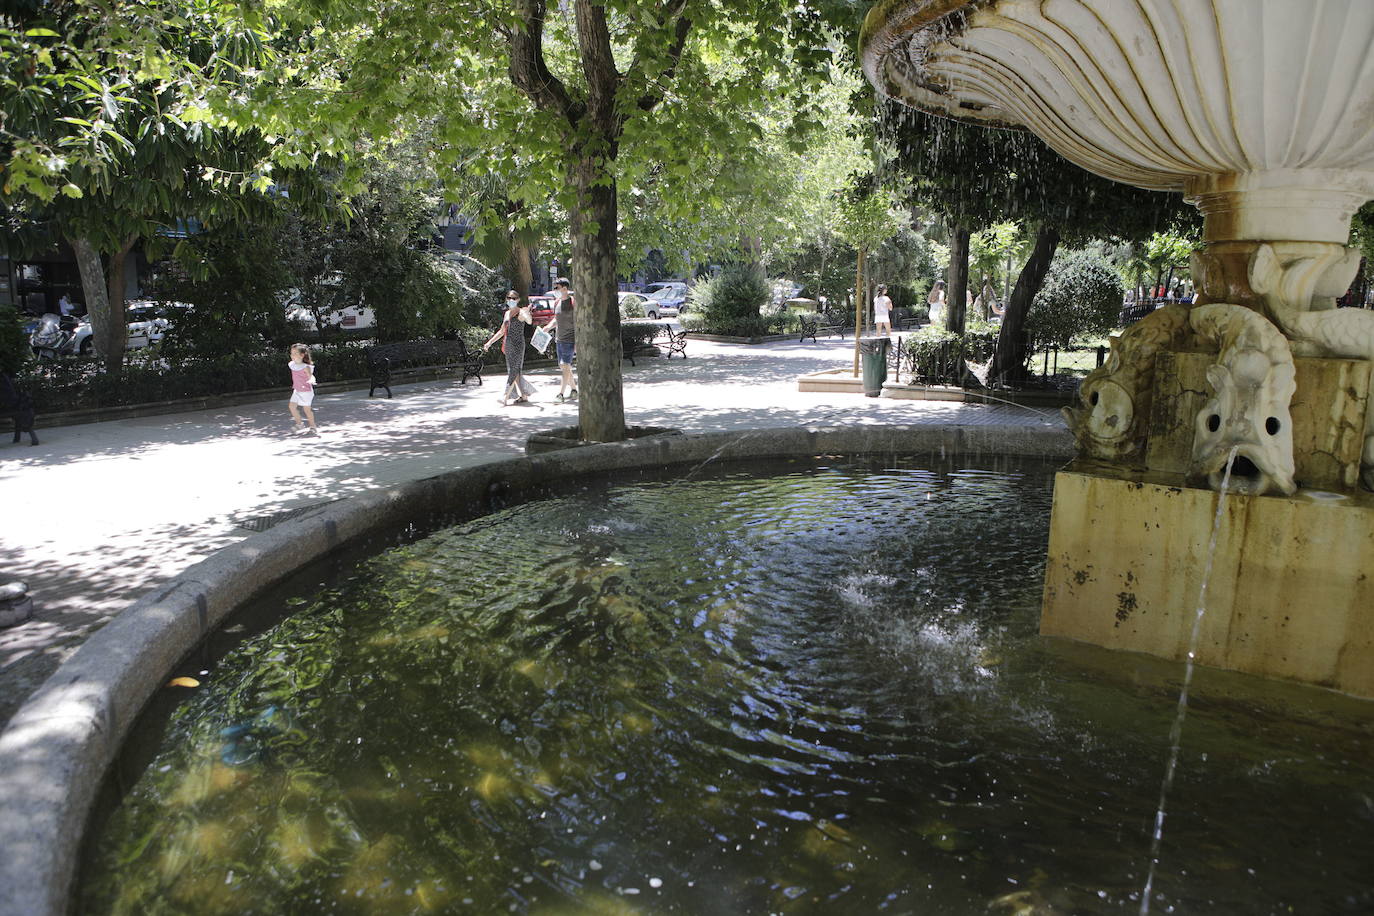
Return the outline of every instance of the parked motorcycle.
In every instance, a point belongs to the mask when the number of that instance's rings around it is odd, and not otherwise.
[[[36,354],[41,358],[56,358],[60,356],[70,355],[76,352],[76,329],[79,323],[77,319],[61,316],[55,313],[45,313],[39,319],[36,327],[30,336],[30,344]]]

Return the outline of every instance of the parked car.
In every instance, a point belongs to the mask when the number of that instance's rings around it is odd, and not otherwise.
[[[645,311],[648,318],[654,319],[677,316],[685,307],[686,291],[685,286],[664,286],[646,295]]]
[[[376,323],[374,311],[363,303],[338,310],[327,310],[322,318],[329,326],[350,330],[360,330],[374,327]],[[302,304],[302,295],[299,289],[293,288],[286,291],[281,298],[288,321],[299,325],[307,330],[321,330],[313,313]],[[336,286],[342,283],[342,274],[322,281],[324,286]]]
[[[779,306],[789,300],[800,297],[804,287],[790,280],[781,279],[773,282],[771,290],[771,300],[774,306]]]
[[[554,307],[556,300],[554,296],[547,294],[542,295],[530,296],[528,300],[534,325],[540,327],[547,325],[554,317]]]
[[[171,323],[166,316],[167,308],[190,308],[185,303],[166,303],[166,308],[161,304],[145,300],[127,302],[125,313],[128,331],[126,348],[135,349],[155,344],[163,340]]]
[[[685,297],[687,290],[687,283],[682,280],[666,280],[662,281],[656,281],[645,285],[642,294],[647,296],[664,289],[672,289],[680,293]]]
[[[619,309],[621,318],[640,318],[647,317],[649,302],[645,295],[633,292],[623,291],[618,293]]]

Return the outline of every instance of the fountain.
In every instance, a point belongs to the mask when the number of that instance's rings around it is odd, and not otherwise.
[[[1036,0],[887,0],[868,13],[861,39],[862,66],[873,85],[891,98],[931,112],[1002,128],[1031,130],[1069,160],[1105,177],[1146,188],[1180,191],[1204,214],[1204,246],[1192,259],[1200,293],[1196,307],[1162,308],[1116,339],[1108,362],[1083,381],[1079,409],[1065,411],[1080,457],[1057,476],[1041,633],[1183,659],[1226,455],[1237,453],[1229,522],[1221,536],[1198,663],[1313,683],[1365,697],[1374,696],[1374,643],[1368,637],[1374,582],[1365,569],[1374,553],[1374,500],[1360,487],[1374,488],[1373,312],[1334,308],[1358,269],[1359,252],[1346,246],[1353,212],[1374,196],[1373,58],[1374,5],[1353,0],[1312,6],[1273,0]]]

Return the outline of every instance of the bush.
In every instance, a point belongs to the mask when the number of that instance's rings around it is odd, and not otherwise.
[[[192,303],[191,309],[178,309],[173,316],[163,348],[167,354],[210,359],[261,352],[266,344],[278,347],[288,345],[292,335],[279,294],[291,281],[280,256],[277,228],[269,224],[248,229],[225,227],[193,235],[177,244],[175,261],[162,264],[155,275],[151,291],[161,301]]]
[[[767,332],[768,320],[761,316],[760,310],[770,300],[771,290],[762,268],[755,264],[732,263],[726,265],[717,276],[700,281],[692,290],[690,302],[693,328],[709,333],[736,336],[757,336]]]
[[[290,380],[285,366],[290,356],[283,350],[215,357],[185,357],[172,360],[157,358],[154,347],[129,356],[118,375],[101,371],[102,361],[97,357],[34,361],[22,376],[38,410],[50,412],[170,401],[280,387],[286,393]],[[322,381],[368,377],[365,353],[367,342],[314,349],[317,377]]]
[[[961,335],[951,333],[942,328],[927,326],[903,339],[901,361],[898,371],[899,378],[904,372],[909,380],[926,384],[957,385],[964,381],[966,362],[981,363],[990,359],[997,340],[997,329],[986,326],[972,329]]]
[[[693,312],[681,319],[682,323],[688,330],[723,336],[753,338],[796,333],[800,330],[801,315],[789,309],[783,309],[748,318],[742,318],[726,323],[711,323],[702,316]]]
[[[1118,326],[1124,288],[1120,277],[1103,258],[1087,252],[1073,252],[1056,258],[1041,289],[1034,299],[1026,320],[1027,331],[1037,345],[1056,344],[1067,347],[1074,336],[1104,334]]]
[[[647,317],[641,299],[631,299],[621,306],[622,317],[629,319],[641,319]]]
[[[31,358],[31,349],[21,327],[21,320],[17,310],[11,306],[0,306],[0,372],[17,374]]]
[[[660,329],[657,325],[652,326],[634,325],[621,325],[620,333],[623,350],[628,351],[647,346],[658,336]]]

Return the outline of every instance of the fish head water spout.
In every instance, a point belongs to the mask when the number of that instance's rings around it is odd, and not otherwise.
[[[1192,465],[1194,475],[1205,476],[1213,489],[1220,489],[1233,450],[1235,455],[1228,489],[1256,496],[1273,492],[1289,495],[1295,492],[1293,443],[1289,405],[1296,386],[1292,364],[1274,363],[1264,351],[1250,349],[1234,352],[1227,363],[1209,366],[1206,377],[1214,392],[1196,417]]]

